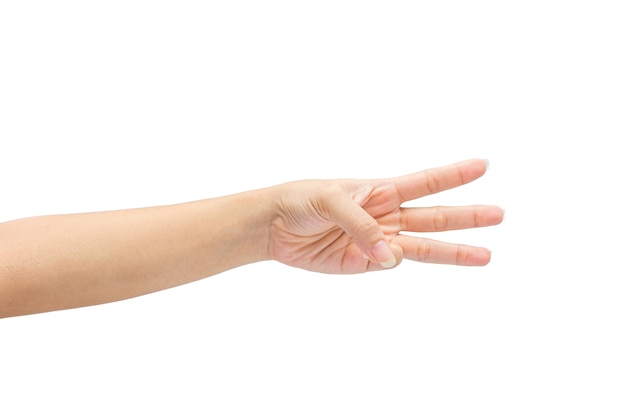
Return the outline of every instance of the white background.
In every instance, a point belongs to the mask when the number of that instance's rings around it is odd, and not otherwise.
[[[5,1],[0,3],[0,222],[40,214],[79,212],[167,204],[216,196],[298,179],[393,176],[475,157],[491,159],[491,169],[483,179],[462,188],[414,202],[418,205],[493,203],[506,208],[506,221],[498,227],[445,234],[442,239],[492,248],[492,263],[483,269],[404,263],[392,271],[354,276],[329,276],[292,269],[274,262],[250,265],[182,287],[114,304],[0,320],[0,416],[212,415],[217,416],[465,416],[622,416],[626,414],[626,273],[624,265],[624,175],[621,144],[626,138],[626,16],[619,1],[262,1],[179,2],[124,0],[101,2],[65,1]]]

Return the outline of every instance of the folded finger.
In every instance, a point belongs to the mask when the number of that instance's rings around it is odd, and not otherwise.
[[[449,207],[402,208],[400,216],[401,226],[401,231],[422,232],[436,232],[497,225],[503,221],[503,212],[501,208],[496,206],[480,205],[474,205],[473,206]]]
[[[329,218],[334,222],[351,236],[355,243],[361,250],[365,254],[386,268],[392,267],[397,263],[397,259],[385,239],[384,234],[376,220],[359,205],[347,194],[340,193],[329,197],[326,201],[327,209]]]

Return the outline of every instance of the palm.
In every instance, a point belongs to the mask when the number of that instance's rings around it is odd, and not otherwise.
[[[351,237],[324,213],[324,208],[309,199],[289,202],[284,211],[286,215],[280,218],[274,225],[272,245],[274,258],[288,265],[325,273],[358,273],[367,271],[372,265]],[[369,192],[367,184],[363,183],[350,194],[355,195],[355,199],[380,225],[387,239],[391,239],[400,232],[400,199],[393,186],[387,185],[380,185]],[[350,184],[344,182],[343,186],[350,189]],[[358,196],[364,193],[368,195],[363,199]]]

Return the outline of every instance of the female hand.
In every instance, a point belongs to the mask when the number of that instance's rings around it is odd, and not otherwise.
[[[495,206],[429,207],[402,208],[403,203],[468,183],[482,176],[488,167],[485,160],[475,159],[395,178],[379,180],[337,180],[301,181],[285,184],[279,194],[278,211],[271,223],[269,246],[270,257],[285,264],[309,270],[327,273],[357,273],[394,267],[404,258],[422,262],[477,266],[486,265],[490,259],[490,251],[484,248],[448,243],[407,235],[400,232],[436,232],[496,225],[503,220],[503,210]]]
[[[115,211],[34,217],[0,224],[0,317],[19,315],[111,302],[177,286],[246,264],[271,259],[309,270],[330,273],[354,273],[393,267],[403,258],[420,261],[464,265],[483,265],[489,262],[490,253],[487,249],[440,242],[407,235],[400,232],[431,232],[494,225],[502,221],[503,214],[501,208],[490,206],[412,208],[401,207],[402,203],[473,181],[485,173],[486,165],[483,160],[470,160],[450,166],[385,180],[350,180],[302,181],[221,197],[174,205]]]

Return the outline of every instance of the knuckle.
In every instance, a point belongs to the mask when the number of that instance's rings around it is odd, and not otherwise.
[[[378,226],[374,219],[365,216],[361,216],[355,219],[354,228],[354,232],[356,235],[366,239],[377,234],[378,230]]]
[[[462,245],[457,245],[455,261],[456,265],[466,265],[469,263],[470,257],[470,252],[467,247],[466,247]]]
[[[342,190],[338,185],[332,184],[328,184],[322,181],[311,181],[314,187],[318,189],[313,202],[314,207],[321,213],[324,218],[329,219],[332,217],[334,202],[339,201],[342,194]]]
[[[428,262],[431,258],[432,246],[430,240],[424,239],[417,245],[416,250],[415,257],[417,261],[422,262]]]
[[[483,218],[482,213],[476,206],[474,207],[473,208],[473,222],[474,222],[473,226],[476,227],[480,226],[483,222]]]
[[[435,211],[433,218],[432,217],[434,231],[444,231],[448,229],[448,225],[449,221],[448,216],[443,208],[437,207]]]
[[[431,170],[428,170],[424,172],[424,174],[425,184],[427,189],[430,194],[433,194],[438,193],[441,189],[439,180],[436,175],[433,174]]]
[[[457,175],[461,184],[465,184],[469,182],[469,180],[464,173],[463,169],[461,168],[460,164],[456,163],[455,166],[457,170]]]

